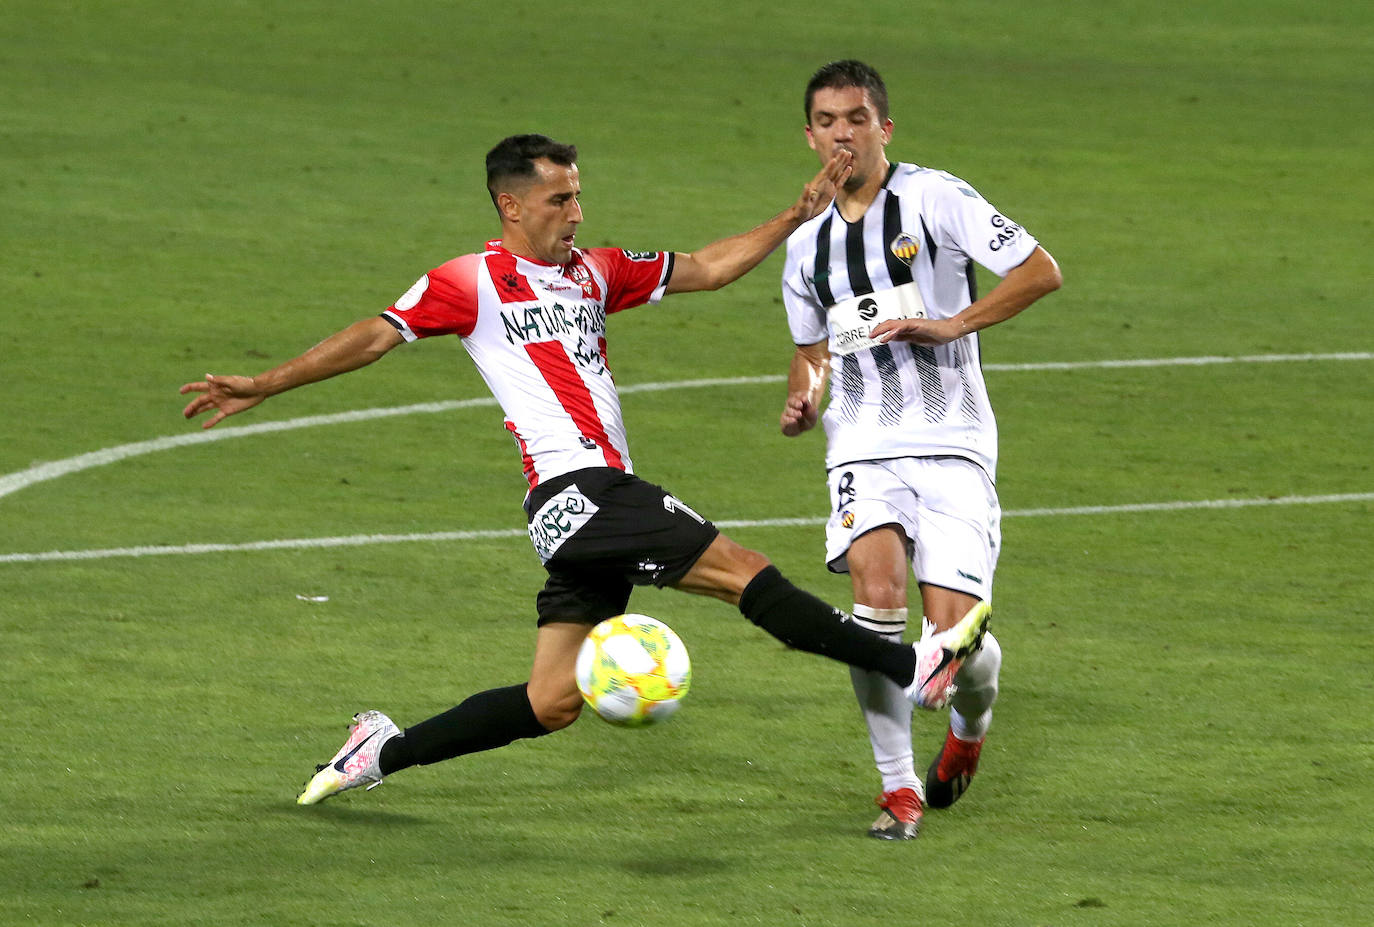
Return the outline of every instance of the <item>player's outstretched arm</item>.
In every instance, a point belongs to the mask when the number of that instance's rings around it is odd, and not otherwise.
[[[228,416],[250,409],[270,396],[362,367],[373,362],[402,342],[401,334],[380,316],[362,320],[331,336],[299,356],[255,377],[206,375],[205,380],[185,384],[180,389],[181,395],[199,393],[183,410],[183,415],[189,419],[212,408],[216,412],[200,426],[205,429],[211,428]]]
[[[799,226],[828,208],[838,188],[847,178],[852,168],[852,153],[840,149],[804,188],[797,201],[787,210],[748,232],[711,243],[691,254],[676,254],[672,277],[666,289],[668,293],[717,289],[739,278],[759,264]]]
[[[942,345],[972,332],[976,332],[1011,318],[1043,296],[1062,286],[1062,275],[1053,257],[1042,247],[1037,246],[1028,258],[1012,270],[984,297],[976,301],[956,315],[947,319],[904,319],[883,322],[873,328],[870,337],[881,343],[897,340],[927,345]]]
[[[814,427],[818,421],[820,403],[824,392],[829,366],[828,342],[823,341],[810,345],[798,345],[790,365],[788,379],[788,395],[779,421],[783,436],[794,437]]]

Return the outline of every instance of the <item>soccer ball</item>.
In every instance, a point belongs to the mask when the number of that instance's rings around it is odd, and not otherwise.
[[[638,614],[625,614],[602,621],[592,629],[581,646],[576,663],[576,678],[579,689],[588,705],[604,720],[620,726],[639,727],[659,723],[674,714],[690,687],[691,673],[690,662],[685,644],[668,626],[653,618]]]

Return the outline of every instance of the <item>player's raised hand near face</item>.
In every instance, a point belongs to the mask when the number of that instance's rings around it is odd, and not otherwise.
[[[826,209],[834,198],[837,190],[848,178],[853,166],[853,153],[845,149],[837,149],[829,160],[812,180],[805,187],[794,207],[800,221],[805,221],[818,215]]]
[[[258,386],[252,377],[238,376],[218,376],[207,374],[205,380],[185,384],[179,389],[182,395],[200,393],[183,410],[183,416],[189,419],[209,409],[216,409],[215,414],[201,424],[203,429],[211,428],[228,416],[252,408],[267,398],[267,393]]]

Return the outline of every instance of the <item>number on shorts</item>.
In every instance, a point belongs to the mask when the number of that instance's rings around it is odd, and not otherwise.
[[[663,505],[666,511],[673,513],[682,513],[687,515],[696,521],[700,524],[705,524],[705,519],[680,500],[671,495],[665,495],[663,499]]]
[[[841,476],[837,486],[837,495],[836,512],[840,511],[846,508],[856,497],[856,492],[853,487],[854,476],[852,471],[846,471]]]

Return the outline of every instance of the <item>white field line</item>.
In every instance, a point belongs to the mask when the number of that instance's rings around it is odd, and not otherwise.
[[[402,534],[376,534],[313,538],[270,540],[231,544],[200,543],[196,544],[2,554],[0,564],[98,560],[102,559],[286,550],[305,550],[420,542],[452,542],[520,538],[527,536],[522,529],[501,529]],[[1313,496],[1291,496],[1268,498],[1206,500],[1014,510],[1002,513],[1006,518],[1100,515],[1274,506],[1306,505],[1351,502],[1374,502],[1374,492]],[[793,517],[761,520],[723,520],[714,523],[722,529],[821,526],[826,519],[817,517]]]
[[[222,440],[260,435],[316,426],[343,424],[420,413],[439,413],[469,408],[496,406],[494,398],[483,398],[430,402],[397,407],[367,409],[249,425],[202,430],[105,448],[65,459],[35,465],[24,470],[0,476],[0,498],[42,482],[149,453]],[[986,371],[1020,372],[1214,365],[1243,363],[1357,361],[1374,359],[1371,351],[1321,354],[1288,354],[1123,360],[986,365]],[[786,380],[784,375],[704,379],[640,384],[623,387],[619,392],[628,393],[724,386],[781,383]]]

